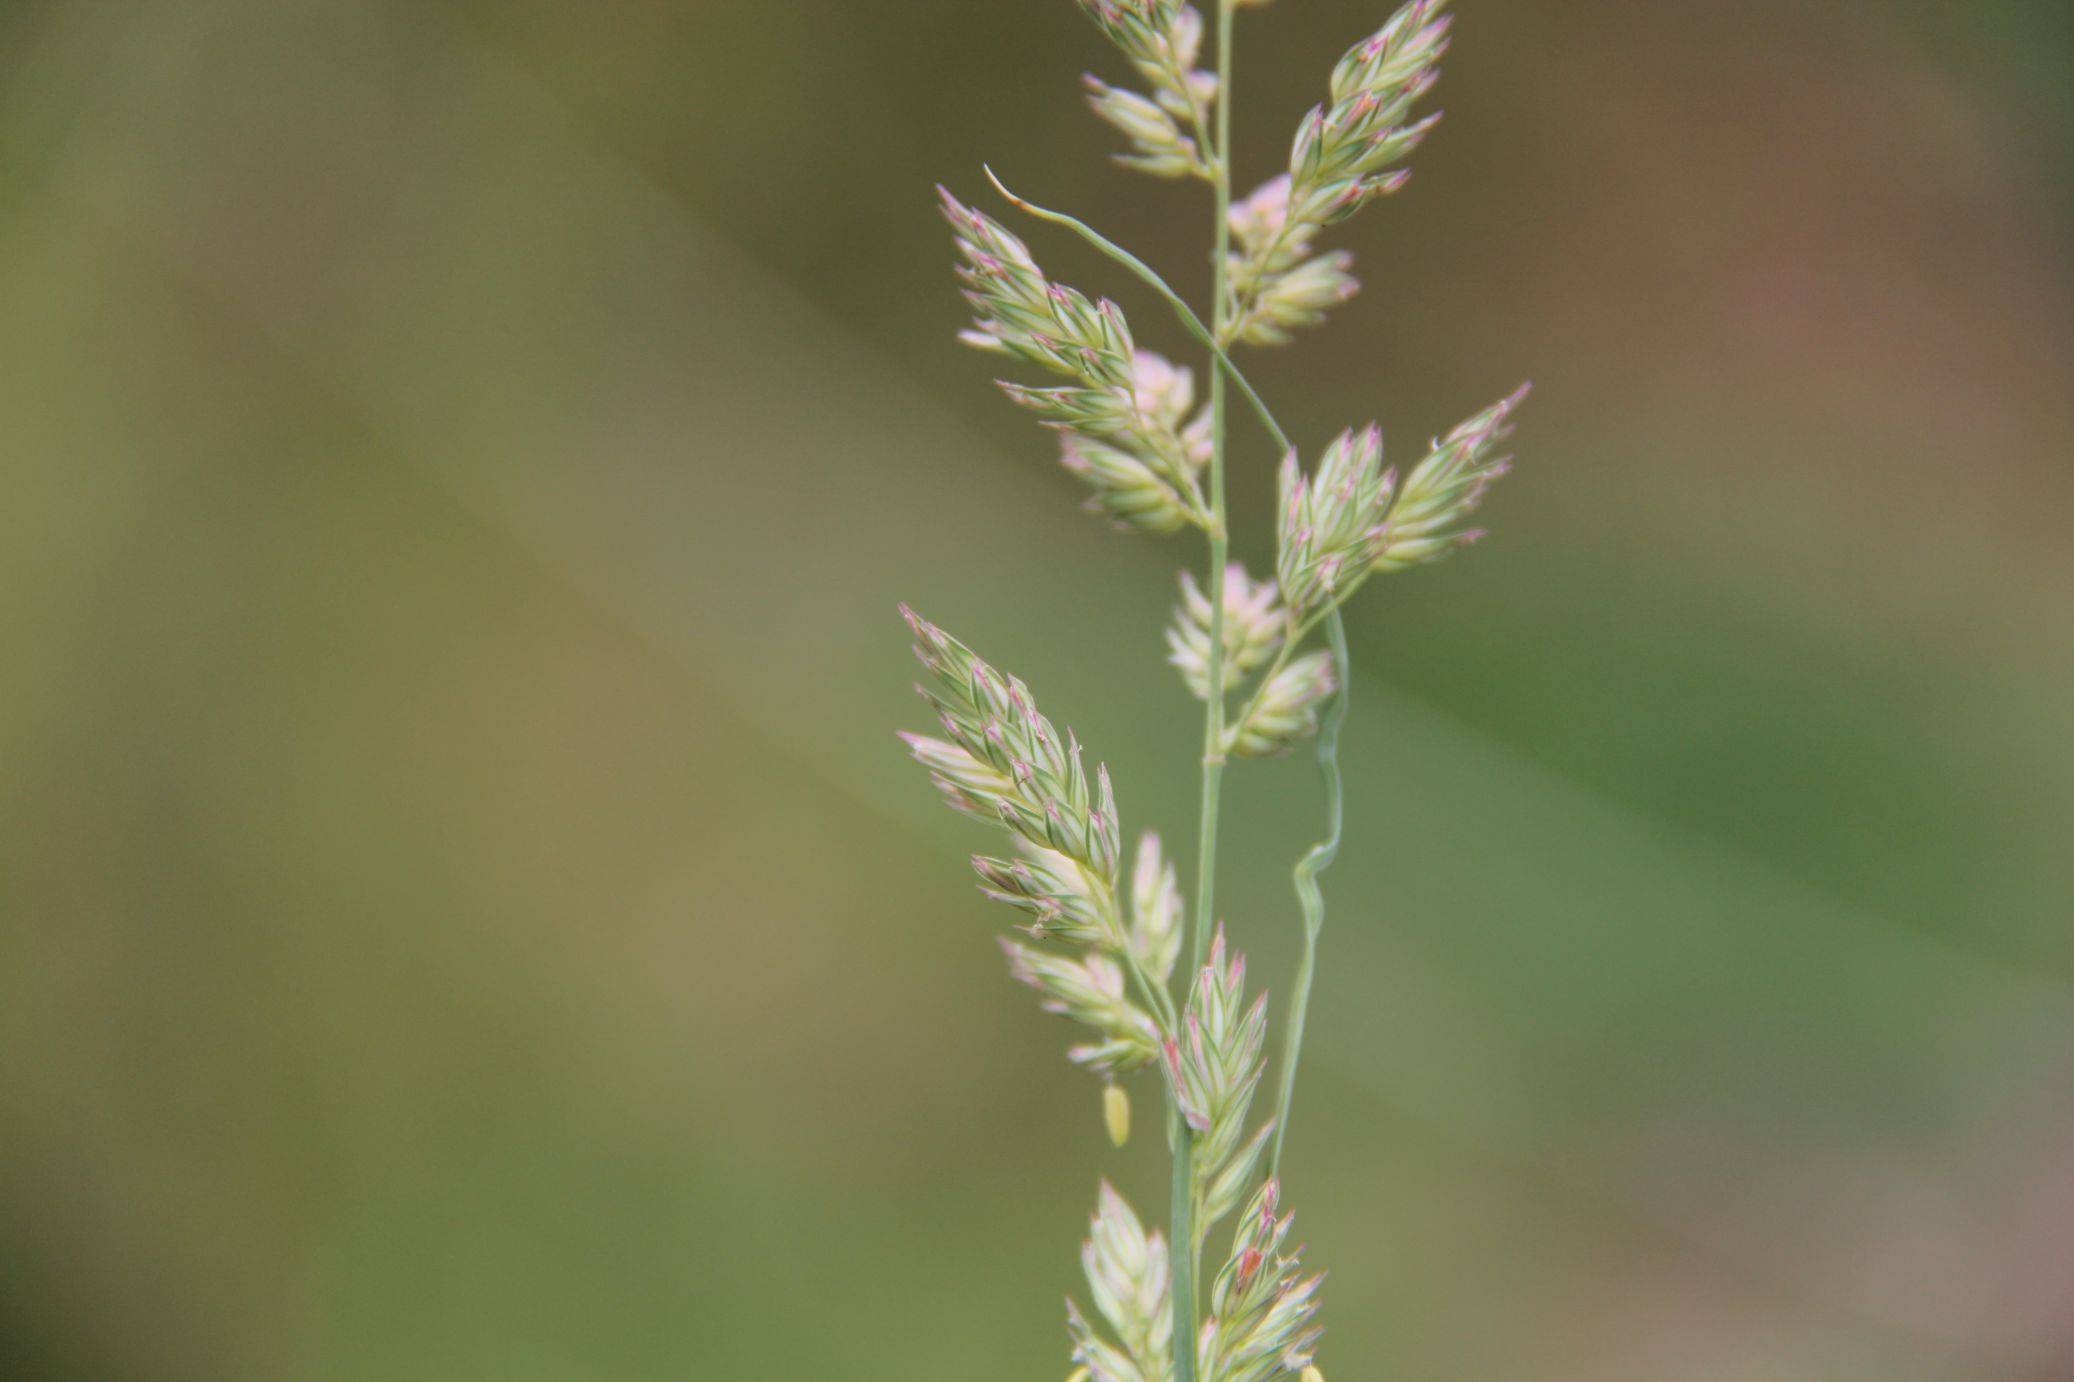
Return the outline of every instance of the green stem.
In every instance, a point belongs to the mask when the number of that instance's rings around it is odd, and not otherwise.
[[[1274,1140],[1265,1171],[1270,1179],[1279,1176],[1316,964],[1317,943],[1324,919],[1324,901],[1316,878],[1333,863],[1341,846],[1343,823],[1343,784],[1338,758],[1339,737],[1349,710],[1351,690],[1350,661],[1342,616],[1336,607],[1328,616],[1327,627],[1338,680],[1338,692],[1322,723],[1316,750],[1327,797],[1328,838],[1312,846],[1295,866],[1293,878],[1303,922],[1303,936],[1292,1001],[1285,1029],[1284,1049],[1279,1077]]]
[[[1235,0],[1220,0],[1217,37],[1218,83],[1215,96],[1217,130],[1214,169],[1213,323],[1210,398],[1212,449],[1208,475],[1211,512],[1207,590],[1211,592],[1210,648],[1202,762],[1198,864],[1192,941],[1193,973],[1202,968],[1214,919],[1214,896],[1222,774],[1224,766],[1224,604],[1222,593],[1229,542],[1225,486],[1227,373],[1220,367],[1223,352],[1216,347],[1229,310],[1227,272],[1230,245],[1231,135]],[[1178,1119],[1171,1191],[1171,1278],[1175,1382],[1194,1382],[1196,1372],[1198,1231],[1194,1224],[1193,1137],[1184,1119]]]

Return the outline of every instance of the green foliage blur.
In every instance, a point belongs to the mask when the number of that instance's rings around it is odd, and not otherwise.
[[[0,379],[0,1376],[42,1379],[1008,1379],[1065,1375],[1061,1309],[1099,1173],[1153,1213],[1163,1204],[1156,1087],[1138,1087],[1140,1139],[1108,1152],[1095,1083],[1062,1059],[1068,1033],[1007,982],[962,857],[985,837],[942,810],[891,734],[923,723],[895,601],[906,599],[1029,683],[1115,772],[1126,829],[1154,826],[1188,859],[1197,725],[1157,637],[1192,545],[1111,535],[953,333],[961,321],[931,182],[992,209],[978,166],[1095,222],[1201,294],[1208,213],[1202,191],[1118,172],[1074,82],[1116,66],[1069,0],[141,0],[18,4],[0,9]],[[2074,12],[2056,1],[1463,0],[1436,133],[1407,190],[1346,227],[1367,291],[1255,376],[1308,447],[1377,416],[1399,457],[1530,376],[1537,382],[1481,548],[1359,602],[1349,815],[1290,1150],[1288,1199],[1327,1283],[1329,1377],[2044,1382],[2074,1370]],[[1303,756],[1233,772],[1221,912],[1278,998],[1297,922],[1287,871],[1322,819]],[[1384,18],[1388,0],[1287,0],[1243,17],[1241,182],[1268,174],[1338,51]],[[1119,297],[1147,344],[1187,353],[1156,302],[1059,233],[1021,226],[1059,277]],[[1238,415],[1239,553],[1263,568],[1272,457]]]

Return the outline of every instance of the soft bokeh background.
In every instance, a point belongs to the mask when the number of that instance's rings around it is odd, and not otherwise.
[[[0,1374],[21,1378],[980,1379],[1062,1376],[1060,1310],[1099,1169],[1150,1208],[1163,1197],[1156,1136],[1111,1155],[1061,1028],[1007,984],[961,859],[983,837],[939,808],[890,735],[920,721],[894,601],[907,598],[1025,677],[1117,772],[1126,823],[1190,837],[1195,726],[1156,641],[1188,543],[1119,539],[1075,510],[1076,488],[950,336],[960,319],[930,182],[979,197],[982,158],[1040,198],[1083,210],[1200,290],[1203,196],[1112,170],[1073,78],[1116,66],[1067,0],[137,0],[115,5],[15,2],[0,12],[0,398]],[[1408,192],[1349,226],[1369,292],[1257,376],[1309,443],[1378,415],[1403,453],[1531,374],[1539,386],[1475,557],[1389,583],[1359,604],[1349,827],[1291,1155],[1291,1199],[1329,1287],[1329,1374],[1351,1378],[2054,1380],[2074,1376],[2074,196],[2074,12],[2059,1],[1465,0],[1437,136]],[[1295,926],[1285,870],[1320,818],[1301,758],[1235,774],[1222,911],[1278,990]],[[1287,0],[1245,22],[1241,171],[1264,177],[1331,60],[1386,4]],[[1150,343],[1182,344],[1146,295],[1054,233],[1031,236],[1060,276],[1118,294]],[[1258,562],[1269,464],[1241,422],[1235,498]]]

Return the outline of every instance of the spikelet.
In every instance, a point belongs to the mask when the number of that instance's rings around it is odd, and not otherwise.
[[[1179,116],[1158,98],[1110,85],[1090,74],[1083,78],[1090,106],[1099,117],[1126,136],[1131,151],[1114,155],[1116,163],[1162,178],[1213,177],[1213,171],[1196,138],[1184,129],[1184,123],[1193,126],[1193,116],[1184,112]]]
[[[1223,584],[1223,689],[1227,694],[1275,656],[1288,625],[1274,581],[1252,582],[1239,562],[1226,567]],[[1178,669],[1192,693],[1202,701],[1210,696],[1209,669],[1213,605],[1190,572],[1180,575],[1182,600],[1166,633],[1170,663]]]
[[[1311,1368],[1313,1355],[1322,1332],[1314,1323],[1323,1276],[1301,1276],[1298,1248],[1282,1252],[1292,1224],[1291,1216],[1276,1217],[1280,1186],[1272,1179],[1260,1188],[1238,1221],[1231,1253],[1212,1285],[1209,1318],[1204,1322],[1198,1342],[1199,1372],[1206,1382],[1258,1382]]]
[[[1042,1009],[1094,1028],[1101,1039],[1069,1049],[1070,1059],[1107,1079],[1143,1067],[1156,1057],[1159,1044],[1154,1020],[1129,997],[1123,971],[1115,961],[1096,951],[1075,958],[1004,937],[1000,941],[1014,978],[1039,992]]]
[[[1272,1128],[1264,1125],[1248,1136],[1245,1122],[1265,1065],[1266,995],[1247,1005],[1244,1001],[1245,958],[1229,951],[1221,927],[1211,947],[1209,959],[1191,989],[1178,1038],[1164,1042],[1162,1063],[1179,1110],[1196,1134],[1193,1167],[1197,1241],[1239,1202],[1258,1162]]]
[[[1082,1251],[1082,1264],[1096,1310],[1112,1329],[1115,1342],[1101,1338],[1073,1302],[1068,1302],[1068,1327],[1075,1344],[1073,1360],[1089,1369],[1094,1382],[1164,1382],[1170,1366],[1172,1326],[1167,1246],[1158,1230],[1149,1231],[1123,1198],[1104,1180],[1098,1190],[1098,1208]]]
[[[1183,905],[1175,866],[1164,858],[1159,835],[1148,830],[1141,837],[1131,880],[1129,947],[1149,977],[1155,982],[1165,984],[1177,961],[1180,952]]]
[[[1490,454],[1511,433],[1511,417],[1532,387],[1525,384],[1512,395],[1457,426],[1445,439],[1433,442],[1428,455],[1409,474],[1389,514],[1375,563],[1377,571],[1396,571],[1441,559],[1482,536],[1481,530],[1460,530],[1457,525],[1478,508],[1490,484],[1510,470],[1510,459]]]
[[[1327,606],[1367,576],[1382,548],[1384,521],[1395,493],[1395,476],[1383,469],[1383,444],[1380,429],[1372,425],[1360,432],[1343,432],[1325,451],[1313,476],[1303,476],[1294,453],[1286,457],[1279,478],[1279,544],[1277,572],[1283,595],[1296,619],[1304,620]]]
[[[1299,656],[1280,668],[1249,703],[1239,721],[1226,729],[1226,752],[1235,757],[1263,757],[1280,753],[1318,733],[1321,708],[1338,688],[1332,656],[1324,651]]]
[[[1026,928],[1035,937],[1116,949],[1122,940],[1114,889],[1068,856],[1017,838],[1013,858],[973,855],[970,861],[985,896],[1021,909],[1032,917]]]

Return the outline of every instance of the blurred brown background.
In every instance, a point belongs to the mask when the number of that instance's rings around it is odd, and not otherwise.
[[[1190,837],[1195,729],[1156,638],[1189,544],[1113,537],[965,351],[932,181],[980,199],[982,158],[1031,195],[1085,212],[1199,293],[1208,213],[1199,192],[1114,171],[1074,78],[1117,65],[1068,0],[138,1],[0,9],[0,379],[0,1374],[32,1378],[962,1379],[1064,1375],[1060,1310],[1098,1170],[1158,1205],[1158,1138],[1109,1155],[1063,1029],[1006,982],[961,857],[984,838],[938,808],[890,735],[921,722],[894,602],[906,598],[1021,675],[1116,771],[1126,824]],[[1374,415],[1401,454],[1531,375],[1539,384],[1474,558],[1390,582],[1358,605],[1350,818],[1290,1160],[1291,1200],[1328,1283],[1326,1371],[1353,1378],[2052,1380],[2074,1376],[2074,293],[2074,13],[2058,0],[1463,1],[1440,129],[1407,192],[1348,226],[1367,293],[1256,376],[1309,446]],[[1295,920],[1285,870],[1320,818],[1302,759],[1235,774],[1223,909],[1269,987],[1284,984]],[[1384,19],[1388,4],[1289,0],[1244,18],[1241,178],[1266,176],[1339,50]],[[1055,233],[1030,235],[1059,276],[1120,297],[1149,345],[1184,346],[1144,293]],[[1241,554],[1261,561],[1270,457],[1237,453]]]

